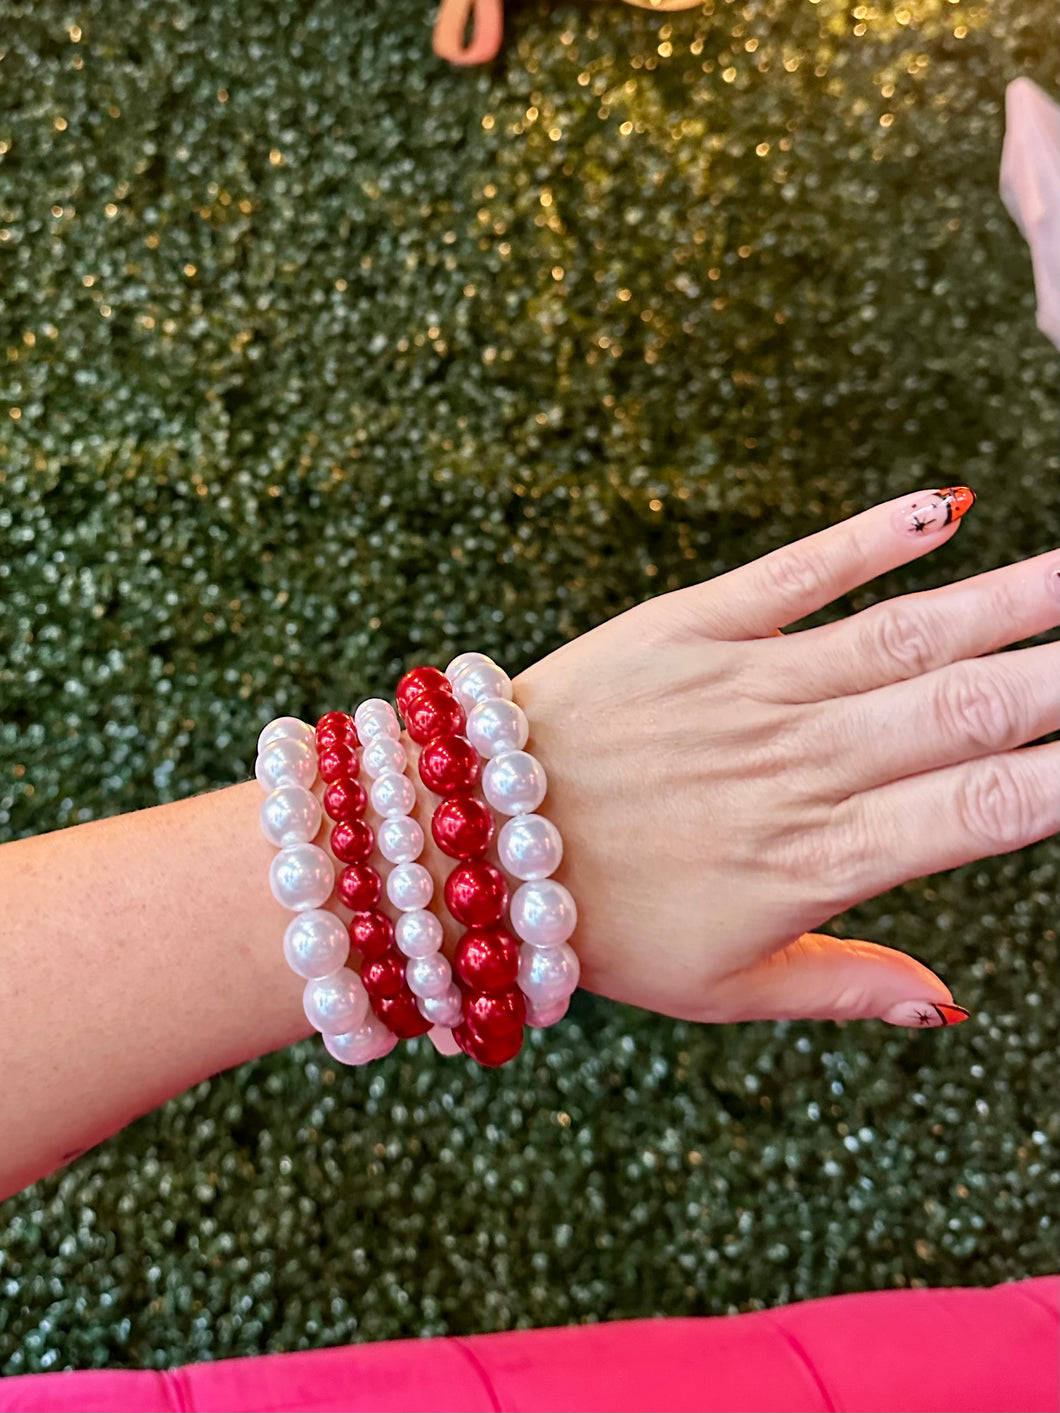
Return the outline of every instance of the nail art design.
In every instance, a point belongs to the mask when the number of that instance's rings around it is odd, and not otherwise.
[[[915,536],[936,532],[961,519],[974,505],[976,497],[970,487],[956,486],[922,493],[912,502],[903,507],[899,513],[900,528]]]
[[[958,1025],[970,1018],[968,1010],[958,1005],[950,1003],[918,1002],[908,1002],[895,1005],[883,1015],[882,1019],[890,1024],[917,1028],[937,1028]]]

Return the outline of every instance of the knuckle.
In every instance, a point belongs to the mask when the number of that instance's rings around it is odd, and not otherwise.
[[[872,660],[888,675],[904,678],[918,676],[929,670],[938,660],[935,638],[925,614],[907,603],[889,603],[868,611],[865,617],[869,652]]]
[[[1036,811],[1029,782],[1006,764],[991,762],[976,770],[959,785],[956,804],[958,820],[975,842],[985,844],[991,848],[1009,848],[1017,846],[1030,836]]]
[[[771,564],[773,588],[782,595],[785,601],[797,604],[808,601],[817,601],[825,591],[832,578],[827,555],[819,551],[815,553],[795,545],[786,549],[777,555]]]
[[[782,869],[802,895],[811,894],[813,903],[826,910],[821,916],[838,911],[867,895],[872,890],[869,885],[871,853],[863,834],[853,820],[836,820],[831,824],[800,832],[788,838],[782,847]]]
[[[974,747],[986,748],[1004,745],[1014,733],[1017,713],[1011,694],[994,675],[975,667],[968,669],[954,669],[946,673],[938,683],[935,696],[935,717],[939,727],[945,736]]]

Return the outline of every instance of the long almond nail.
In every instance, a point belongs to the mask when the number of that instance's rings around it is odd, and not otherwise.
[[[921,493],[898,509],[896,520],[897,528],[906,533],[918,537],[936,533],[961,519],[974,505],[976,498],[973,490],[964,486],[956,486]]]
[[[969,1018],[969,1012],[963,1007],[950,1003],[922,1002],[903,1002],[896,1005],[883,1014],[882,1019],[891,1025],[919,1028],[936,1028],[959,1025]]]

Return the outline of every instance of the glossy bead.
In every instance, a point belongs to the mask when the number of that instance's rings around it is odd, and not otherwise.
[[[522,883],[511,897],[510,924],[519,939],[535,948],[552,948],[566,942],[573,933],[577,924],[577,909],[571,893],[561,884],[552,879]]]
[[[262,802],[259,817],[262,834],[275,848],[294,843],[313,841],[319,829],[322,815],[320,803],[315,794],[299,785],[285,785],[269,793]]]
[[[416,861],[397,865],[388,874],[386,882],[387,896],[394,907],[403,912],[425,909],[432,899],[434,889],[433,878],[426,867]]]
[[[270,864],[269,881],[273,896],[283,906],[294,912],[320,907],[329,897],[334,886],[334,868],[330,857],[320,848],[308,842],[286,846],[276,853]]]
[[[484,854],[492,839],[495,826],[493,815],[487,806],[473,796],[460,794],[445,799],[436,807],[431,820],[432,835],[440,850],[452,858],[471,859]]]
[[[418,666],[405,673],[400,680],[395,694],[399,709],[404,716],[407,707],[418,695],[427,690],[449,689],[449,682],[446,676],[438,669],[432,666]]]
[[[551,876],[560,865],[563,855],[562,839],[556,826],[545,817],[533,813],[517,815],[509,819],[502,828],[498,840],[498,854],[502,868],[517,879],[538,881]]]
[[[507,673],[493,662],[472,664],[460,671],[453,684],[453,692],[467,713],[478,703],[493,698],[512,700],[512,683]]]
[[[464,1017],[469,1029],[477,1036],[483,1039],[493,1039],[513,1032],[520,1032],[525,1021],[526,1001],[521,991],[513,986],[501,991],[492,993],[471,995],[464,1000]]]
[[[451,970],[447,960],[440,952],[433,955],[408,961],[405,974],[409,988],[417,998],[438,997],[448,992],[452,984]]]
[[[403,773],[407,765],[407,757],[403,746],[400,741],[387,736],[378,736],[363,747],[361,760],[365,772],[374,780],[388,773]]]
[[[330,784],[342,778],[354,779],[360,771],[356,751],[351,745],[339,743],[322,748],[319,755],[319,771],[321,778]]]
[[[483,861],[461,864],[453,869],[446,880],[444,892],[447,908],[457,921],[471,928],[486,927],[499,922],[504,915],[508,899],[508,889],[503,874],[493,865]]]
[[[342,862],[349,864],[366,862],[371,855],[375,843],[373,831],[363,820],[354,819],[335,823],[330,833],[330,845],[332,853]]]
[[[382,893],[382,884],[379,872],[365,864],[353,864],[344,868],[339,875],[336,887],[340,899],[351,911],[358,912],[374,909]]]
[[[330,1055],[341,1063],[349,1065],[361,1065],[383,1057],[392,1051],[398,1043],[398,1038],[370,1011],[357,1030],[341,1035],[322,1035],[323,1042]]]
[[[418,998],[418,1008],[423,1016],[436,1026],[451,1027],[461,1023],[463,1000],[460,990],[451,984],[446,991],[436,996],[422,997]]]
[[[395,925],[395,943],[406,957],[417,958],[429,956],[439,951],[443,941],[443,930],[441,922],[435,914],[426,910],[414,910],[400,915]]]
[[[376,909],[370,909],[355,914],[349,925],[349,939],[351,943],[367,961],[375,960],[390,951],[394,945],[395,935],[394,925],[389,916]]]
[[[452,1029],[454,1038],[464,1053],[481,1065],[488,1067],[495,1067],[507,1063],[517,1055],[522,1047],[523,1037],[523,1030],[513,1031],[496,1039],[488,1040],[479,1037],[464,1023]]]
[[[529,724],[526,715],[516,703],[498,698],[483,701],[474,706],[467,718],[466,735],[481,756],[489,758],[511,751],[520,750],[525,746],[529,735]]]
[[[416,801],[415,785],[407,775],[397,772],[388,772],[379,776],[371,785],[370,796],[373,809],[384,818],[393,818],[408,814],[414,809]]]
[[[301,912],[289,923],[284,934],[283,945],[285,958],[289,967],[299,976],[307,980],[323,977],[345,966],[349,953],[350,941],[346,928],[334,914],[328,911],[314,909]]]
[[[449,689],[426,689],[411,700],[405,708],[404,715],[406,728],[410,737],[421,745],[439,735],[463,733],[466,715]]]
[[[431,1022],[422,1016],[418,1008],[417,1000],[406,986],[397,996],[385,998],[373,998],[372,1005],[376,1013],[393,1033],[403,1039],[409,1039],[426,1033],[431,1027]]]
[[[315,748],[315,735],[312,727],[297,718],[290,716],[284,716],[269,722],[260,732],[257,744],[258,755],[269,744],[278,739],[295,739],[303,741],[310,749]]]
[[[518,975],[519,949],[514,938],[501,926],[471,930],[465,933],[458,944],[454,959],[454,969],[461,981],[473,992],[490,992],[503,990],[514,985]]]
[[[424,836],[422,828],[416,820],[406,815],[402,815],[384,819],[377,832],[378,847],[383,857],[392,863],[401,864],[411,862],[418,859],[424,844]]]
[[[527,1010],[526,1024],[534,1028],[546,1028],[552,1026],[564,1017],[569,1009],[570,1001],[569,997],[542,1007],[536,1007],[528,1001]]]
[[[359,734],[366,746],[373,741],[382,738],[398,740],[401,734],[401,726],[393,709],[388,707],[386,714],[380,712],[363,718],[359,730]]]
[[[544,799],[547,792],[547,780],[544,769],[534,755],[521,750],[506,753],[488,761],[483,772],[483,792],[491,806],[505,816],[534,812]]]
[[[495,666],[492,659],[480,652],[470,651],[458,654],[448,665],[445,670],[445,676],[449,683],[453,683],[462,673],[473,665],[484,664]]]
[[[405,986],[405,962],[395,950],[385,955],[367,962],[362,970],[361,977],[364,986],[369,995],[375,998],[393,997],[399,994]]]
[[[311,788],[317,776],[317,753],[305,741],[283,736],[270,742],[256,758],[255,775],[261,788],[267,793],[285,785],[299,785],[307,789]]]
[[[418,765],[419,773],[423,782],[432,792],[444,796],[470,791],[477,782],[481,769],[478,753],[465,738],[457,735],[435,737],[422,748]]]
[[[562,944],[557,947],[545,949],[527,947],[522,949],[520,956],[518,983],[529,1004],[540,1010],[568,998],[577,987],[580,973],[578,958],[568,944]]]
[[[323,801],[324,810],[331,819],[337,821],[363,817],[367,807],[368,797],[363,787],[355,779],[343,777],[330,784],[324,792]]]
[[[328,976],[308,981],[303,994],[303,1007],[307,1018],[312,1026],[323,1033],[340,1034],[356,1030],[368,1014],[368,999],[365,989],[357,975],[347,968],[342,968]]]
[[[330,712],[321,717],[317,723],[315,731],[315,745],[318,750],[338,744],[347,745],[354,748],[360,744],[352,717],[346,712]]]
[[[354,724],[359,734],[364,723],[372,719],[386,720],[391,717],[395,717],[394,709],[390,702],[384,699],[376,697],[364,700],[357,708],[354,714]],[[363,739],[368,740],[369,736],[365,734]]]

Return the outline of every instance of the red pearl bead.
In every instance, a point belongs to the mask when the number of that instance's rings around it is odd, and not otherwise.
[[[332,852],[338,860],[348,864],[357,864],[366,862],[373,851],[375,840],[374,832],[363,820],[355,819],[337,822],[331,830],[330,843]]]
[[[451,691],[436,688],[423,690],[408,703],[403,712],[406,728],[410,737],[421,745],[440,735],[461,733],[466,723],[465,713]]]
[[[451,685],[443,672],[432,666],[420,666],[412,669],[404,674],[398,684],[395,695],[399,711],[404,715],[407,707],[412,700],[426,690],[438,689],[451,691]]]
[[[368,961],[361,973],[361,978],[367,992],[373,998],[391,998],[397,996],[405,987],[405,960],[395,948],[380,957]]]
[[[355,778],[359,772],[359,761],[354,748],[346,744],[339,743],[334,745],[327,746],[320,750],[318,765],[320,775],[328,783],[336,782],[341,778]]]
[[[436,737],[424,746],[419,757],[418,769],[423,782],[432,792],[444,796],[470,791],[480,776],[481,764],[477,751],[464,737],[451,734]]]
[[[374,908],[380,898],[382,887],[380,875],[375,869],[363,864],[353,864],[344,868],[338,878],[337,891],[341,900],[354,912],[366,911]]]
[[[491,1040],[480,1039],[463,1023],[453,1029],[453,1036],[462,1051],[482,1065],[492,1067],[502,1065],[515,1057],[522,1047],[523,1035],[522,1030]]]
[[[484,854],[493,837],[495,825],[491,810],[484,803],[470,795],[456,795],[442,801],[432,814],[431,829],[435,841],[443,852],[453,858],[468,860]]]
[[[386,998],[371,997],[371,1002],[374,1012],[394,1034],[403,1039],[409,1039],[426,1033],[433,1024],[421,1015],[416,1004],[416,999],[407,987],[395,996]]]
[[[459,979],[473,992],[498,992],[515,985],[518,971],[519,949],[515,940],[502,926],[469,931],[464,934],[457,947],[454,960],[454,968]]]
[[[488,927],[502,920],[508,901],[508,888],[504,876],[498,868],[484,861],[462,864],[451,871],[445,882],[444,893],[447,908],[457,921],[471,928]]]
[[[316,740],[318,749],[338,744],[344,744],[356,747],[359,742],[353,718],[349,714],[337,711],[327,713],[318,720],[316,727]]]
[[[362,817],[367,809],[368,797],[363,787],[354,779],[343,777],[330,784],[324,793],[323,800],[324,809],[328,816],[334,820],[348,820]]]
[[[525,999],[521,991],[513,986],[505,990],[487,994],[480,993],[467,998],[464,1005],[465,1023],[477,1038],[489,1041],[509,1035],[513,1031],[521,1033],[526,1017]]]
[[[373,961],[385,955],[394,945],[394,924],[388,916],[380,911],[373,909],[355,914],[349,925],[349,933],[352,945],[357,948],[366,960]]]

